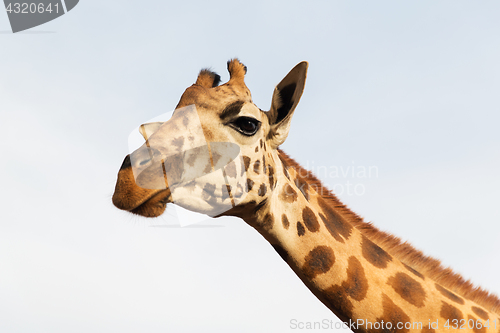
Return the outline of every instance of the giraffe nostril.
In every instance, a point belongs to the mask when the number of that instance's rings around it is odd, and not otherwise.
[[[152,159],[148,159],[144,160],[139,163],[141,166],[146,164],[150,162],[151,160]]]

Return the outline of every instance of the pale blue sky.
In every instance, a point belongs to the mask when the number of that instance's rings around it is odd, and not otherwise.
[[[367,178],[320,175],[327,184],[339,190],[357,184],[363,195],[339,195],[357,212],[382,229],[394,233],[489,290],[500,294],[499,238],[500,232],[500,130],[500,63],[500,2],[456,1],[318,1],[312,2],[284,1],[139,2],[82,0],[69,14],[22,34],[0,33],[0,121],[4,128],[0,133],[2,185],[0,235],[0,332],[293,332],[289,320],[312,321],[333,318],[259,234],[239,220],[226,218],[203,223],[221,228],[166,228],[171,212],[156,220],[135,217],[114,208],[110,202],[118,169],[127,151],[128,133],[142,122],[173,109],[184,89],[193,83],[200,68],[210,67],[227,80],[226,61],[237,56],[249,67],[246,82],[258,107],[268,109],[273,88],[296,63],[306,59],[310,64],[305,92],[293,119],[291,133],[282,148],[304,165],[339,169],[376,167],[378,173]],[[6,13],[0,12],[0,32],[10,30]]]

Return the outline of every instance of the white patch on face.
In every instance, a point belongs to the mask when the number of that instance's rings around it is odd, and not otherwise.
[[[170,120],[162,124],[147,138],[144,144],[130,155],[132,169],[136,183],[143,188],[154,189],[165,189],[166,187],[163,175],[165,172],[169,184],[175,184],[183,181],[182,176],[184,169],[183,165],[189,165],[184,152],[192,150],[202,154],[203,150],[208,151],[207,144],[196,108],[193,104],[186,107],[175,110]],[[146,135],[150,134],[143,130]]]
[[[183,108],[177,109],[170,120],[159,126],[153,134],[143,131],[147,141],[144,145],[131,154],[131,160],[132,168],[137,185],[148,189],[163,189],[170,188],[172,202],[190,210],[213,216],[220,214],[232,208],[243,200],[247,192],[246,183],[247,178],[239,145],[231,142],[207,142],[203,132],[198,114],[194,105]]]
[[[229,177],[224,168],[198,178],[191,182],[171,188],[172,199],[173,203],[178,205],[186,209],[211,216],[218,215],[233,208],[236,205],[243,201],[247,194],[246,183],[246,175],[234,177]],[[231,194],[228,191],[227,184],[230,184]],[[239,163],[235,162],[237,168]],[[240,157],[235,160],[241,160]]]
[[[239,114],[239,116],[244,116],[254,118],[260,121],[262,121],[262,114],[259,108],[255,105],[254,104],[252,104],[248,103],[244,104]]]

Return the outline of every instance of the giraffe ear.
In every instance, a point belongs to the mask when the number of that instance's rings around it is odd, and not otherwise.
[[[271,146],[276,148],[283,143],[288,135],[289,130],[293,113],[302,95],[304,89],[308,64],[305,60],[295,66],[279,84],[275,87],[272,99],[272,103],[270,111],[268,113],[270,124],[270,131],[269,135]]]
[[[139,127],[139,131],[146,141],[147,140],[148,140],[151,135],[158,130],[159,127],[165,123],[163,122],[154,122],[150,123],[143,124]]]

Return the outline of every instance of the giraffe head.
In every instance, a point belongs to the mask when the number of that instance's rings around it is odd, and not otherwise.
[[[174,203],[189,210],[215,216],[229,210],[238,205],[243,206],[248,203],[263,202],[275,184],[273,168],[278,146],[284,142],[288,134],[292,115],[303,92],[308,64],[302,61],[275,87],[270,111],[262,111],[252,101],[251,95],[243,80],[248,68],[234,58],[227,63],[231,80],[219,86],[220,77],[211,71],[201,70],[195,83],[184,92],[170,120],[166,122],[142,124],[140,130],[146,141],[141,147],[126,157],[119,171],[113,201],[115,207],[148,217],[156,217],[163,213],[167,203]]]

